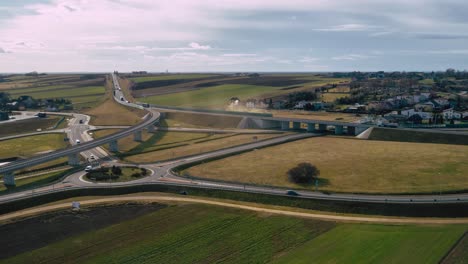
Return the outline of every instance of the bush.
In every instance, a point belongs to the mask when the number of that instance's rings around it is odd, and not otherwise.
[[[148,173],[147,169],[145,168],[141,168],[141,174],[142,176],[146,176]]]
[[[141,173],[134,173],[131,175],[132,176],[130,177],[137,178],[141,177]]]
[[[291,182],[298,184],[310,184],[314,182],[314,180],[318,179],[320,172],[315,166],[309,163],[300,163],[295,167],[289,170],[288,173],[288,177]]]
[[[117,175],[121,175],[122,173],[122,171],[120,167],[117,167],[114,165],[111,170],[112,172],[112,174]]]

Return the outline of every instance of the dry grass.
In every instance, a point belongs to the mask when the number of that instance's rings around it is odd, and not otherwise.
[[[98,106],[92,109],[85,112],[85,114],[92,116],[91,123],[93,125],[134,125],[140,123],[142,120],[142,118],[147,112],[143,110],[127,107],[126,107],[115,102],[112,98],[112,83],[107,79],[106,86],[106,93],[107,99],[102,103]]]
[[[50,151],[64,148],[68,146],[68,143],[64,141],[65,134],[59,133],[52,134],[46,134],[20,138],[2,141],[0,143],[0,158],[21,157],[30,157],[46,151]]]
[[[220,149],[248,143],[254,142],[253,137],[256,136],[258,140],[266,139],[276,137],[282,134],[279,134],[245,135],[212,135],[203,139],[184,142],[185,146],[165,146],[163,149],[127,157],[126,160],[138,163],[153,162],[171,159],[208,152]],[[180,132],[172,132],[176,134]],[[158,144],[162,144],[159,141]]]
[[[292,167],[301,162],[309,162],[316,165],[320,169],[322,182],[321,190],[345,192],[392,193],[444,191],[468,189],[468,146],[372,141],[326,137],[303,140],[250,152],[197,166],[191,168],[187,171],[192,175],[201,177],[266,185],[300,188],[300,186],[290,183],[287,179],[287,171]]]
[[[128,151],[133,148],[139,145],[141,143],[133,140],[133,135],[123,138],[118,140],[119,151],[124,152]],[[111,134],[115,133],[119,131],[118,129],[105,129],[107,130],[102,130],[94,131],[93,134],[93,138],[97,138],[104,137]],[[142,132],[142,140],[145,141],[149,139],[153,134],[154,133],[149,133],[145,130],[143,131]],[[108,149],[108,145],[105,145],[101,147]]]
[[[324,120],[328,120],[333,121],[338,120],[344,122],[352,122],[360,119],[361,118],[353,114],[342,113],[322,112],[299,111],[292,111],[284,110],[286,111],[281,111],[275,110],[277,111],[272,111],[273,116],[276,117],[281,117],[296,118],[303,119]]]
[[[345,97],[350,95],[347,93],[322,93],[321,96],[321,100],[325,102],[334,102],[336,99]]]

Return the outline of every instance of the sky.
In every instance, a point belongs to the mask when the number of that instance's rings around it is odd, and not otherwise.
[[[152,72],[233,72],[272,71],[276,72],[369,71],[433,71],[451,68],[462,70],[468,69],[468,1],[464,0],[248,0],[0,0],[0,72],[98,72],[146,70]]]

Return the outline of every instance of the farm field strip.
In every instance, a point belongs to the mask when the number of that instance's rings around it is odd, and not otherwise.
[[[311,258],[316,263],[437,263],[464,232],[467,227],[459,226],[431,226],[427,227],[415,226],[393,226],[371,225],[341,225],[304,244],[273,263],[310,263]]]
[[[170,75],[151,76],[135,77],[129,77],[129,79],[137,83],[152,81],[163,80],[168,80],[189,79],[199,79],[213,77],[218,75],[210,74],[172,74]]]
[[[102,263],[107,262],[150,263],[157,261],[163,263],[179,263],[183,260],[191,263],[220,262],[229,263],[262,262],[268,261],[317,236],[333,227],[334,223],[279,216],[263,216],[253,212],[200,205],[187,204],[166,207],[155,212],[134,219],[82,234],[24,253],[12,258],[4,260],[10,263],[23,263],[33,259],[50,263],[81,263],[85,262]]]

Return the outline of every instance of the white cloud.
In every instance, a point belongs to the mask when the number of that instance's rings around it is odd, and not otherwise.
[[[222,54],[223,57],[252,57],[257,56],[257,54],[245,53],[228,53],[226,54]]]
[[[327,28],[313,29],[316,31],[322,31],[339,32],[358,31],[368,31],[375,30],[382,27],[380,27],[371,25],[361,24],[344,24],[340,25],[332,26]]]
[[[351,54],[347,55],[339,56],[332,57],[332,60],[336,60],[338,61],[345,60],[349,60],[351,61],[365,59],[371,58],[371,56],[364,55],[358,54]]]
[[[297,61],[304,63],[308,63],[315,62],[319,60],[319,58],[311,57],[304,57],[299,60]]]
[[[188,45],[194,50],[208,50],[212,48],[208,45],[199,45],[201,44],[194,42],[192,42]]]

